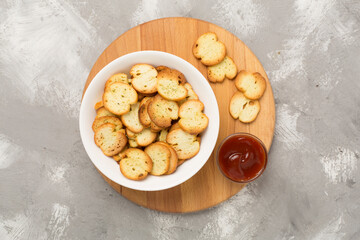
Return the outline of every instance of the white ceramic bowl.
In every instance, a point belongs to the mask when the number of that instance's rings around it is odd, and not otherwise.
[[[189,179],[199,171],[207,161],[211,154],[215,146],[218,137],[219,127],[219,112],[216,98],[208,82],[196,68],[186,61],[174,55],[168,53],[156,51],[142,51],[135,52],[119,57],[104,67],[94,78],[88,87],[82,101],[79,120],[81,138],[86,151],[96,168],[113,181],[125,187],[137,190],[152,191],[167,189],[178,185]],[[165,65],[178,70],[183,73],[205,106],[204,113],[209,117],[209,124],[207,129],[202,133],[200,150],[197,155],[180,166],[173,174],[161,176],[154,176],[150,175],[142,181],[135,181],[125,178],[121,173],[118,165],[112,158],[105,156],[99,148],[94,144],[94,134],[92,130],[92,124],[96,115],[94,108],[95,103],[101,101],[105,83],[109,77],[116,73],[122,72],[129,73],[131,67],[139,63],[146,63],[155,66]]]

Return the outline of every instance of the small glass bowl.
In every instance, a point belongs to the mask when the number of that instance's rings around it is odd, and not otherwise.
[[[223,176],[232,181],[238,183],[248,183],[253,181],[262,175],[262,174],[266,168],[268,159],[268,156],[266,148],[263,142],[257,137],[249,133],[241,132],[237,132],[239,133],[235,133],[228,136],[224,139],[222,141],[218,147],[216,153],[216,159],[217,165],[219,169]],[[232,137],[234,136],[244,136],[249,137],[256,141],[256,142],[260,144],[260,145],[263,149],[265,154],[264,164],[260,171],[257,174],[257,175],[252,178],[247,180],[243,180],[237,181],[233,179],[232,179],[225,174],[221,168],[219,162],[219,154],[220,150],[224,143]]]

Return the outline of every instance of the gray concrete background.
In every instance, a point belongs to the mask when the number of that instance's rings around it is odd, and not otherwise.
[[[221,239],[360,239],[360,163],[360,93],[360,1],[307,0],[285,1],[253,1],[249,0],[213,1],[128,1],[72,1],[68,0],[16,1],[0,1],[0,239]],[[212,22],[231,31],[248,45],[264,65],[270,79],[276,100],[277,114],[276,131],[270,155],[270,162],[264,175],[228,201],[205,211],[189,214],[165,214],[140,207],[123,198],[108,186],[97,172],[85,152],[79,136],[78,117],[82,89],[90,69],[101,52],[117,37],[130,28],[149,20],[171,16],[184,16],[197,18]]]

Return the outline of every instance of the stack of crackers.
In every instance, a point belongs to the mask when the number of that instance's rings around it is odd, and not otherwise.
[[[121,173],[126,177],[133,180],[140,180],[146,178],[149,174],[158,176],[173,173],[184,161],[193,157],[200,151],[200,134],[208,127],[209,118],[203,113],[204,105],[199,99],[192,87],[181,72],[164,66],[155,67],[148,64],[135,64],[130,71],[130,77],[125,73],[119,73],[112,76],[106,82],[102,101],[95,104],[97,114],[92,127],[94,131],[94,139],[96,144],[106,156],[110,156],[119,163]]]

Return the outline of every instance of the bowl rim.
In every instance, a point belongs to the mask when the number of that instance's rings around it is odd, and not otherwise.
[[[134,190],[147,191],[156,191],[168,189],[175,187],[185,182],[194,176],[204,166],[215,149],[216,143],[219,135],[220,125],[220,117],[218,103],[215,94],[212,89],[209,83],[199,70],[194,66],[190,63],[182,58],[170,53],[159,51],[147,50],[142,51],[137,51],[125,54],[115,59],[103,67],[94,77],[87,87],[83,95],[80,108],[79,117],[79,125],[81,140],[87,154],[91,161],[100,173],[102,174],[112,181],[120,185]],[[84,129],[83,122],[85,107],[83,103],[87,96],[90,88],[91,89],[95,82],[101,80],[96,80],[105,78],[102,76],[105,72],[113,67],[113,65],[117,65],[117,61],[118,62],[131,56],[137,55],[141,56],[144,54],[159,54],[168,57],[173,58],[177,62],[181,63],[185,69],[189,69],[197,74],[203,80],[199,81],[203,87],[207,88],[205,92],[210,92],[211,96],[209,97],[213,99],[216,106],[211,105],[211,108],[215,108],[214,116],[209,121],[215,121],[215,124],[211,130],[214,139],[206,147],[206,149],[210,149],[212,150],[207,150],[202,158],[206,158],[206,160],[203,160],[201,166],[185,176],[174,181],[170,181],[173,183],[165,186],[156,187],[149,188],[145,188],[134,186],[129,186],[123,183],[121,183],[109,176],[101,170],[101,164],[97,164],[92,158],[90,154],[92,147],[85,144],[85,136],[84,136],[86,129]],[[209,126],[205,131],[210,131]],[[139,64],[143,61],[139,60]],[[206,106],[206,103],[203,104]],[[200,153],[201,147],[199,151]]]

